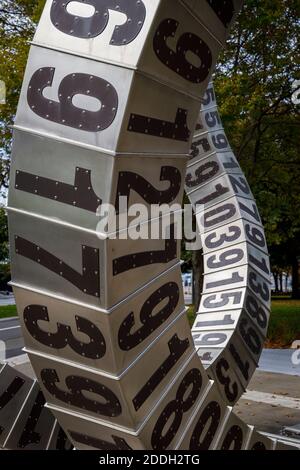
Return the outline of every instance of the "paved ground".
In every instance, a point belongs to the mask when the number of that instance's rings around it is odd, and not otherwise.
[[[235,411],[239,417],[249,424],[257,426],[259,430],[277,434],[286,426],[293,426],[300,423],[300,376],[292,376],[261,371],[257,370],[248,387],[248,391],[235,407]]]
[[[11,319],[4,319],[0,320],[0,340],[2,343],[1,352],[1,356],[2,356],[3,352],[3,348],[6,356],[1,358],[6,360],[19,355],[23,354],[22,349],[24,345],[23,339],[21,333],[21,329],[20,324],[18,318],[13,318]]]

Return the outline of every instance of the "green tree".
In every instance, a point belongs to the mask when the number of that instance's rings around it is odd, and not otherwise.
[[[299,106],[293,103],[293,83],[299,76],[299,2],[295,0],[247,0],[232,33],[231,38],[218,66],[215,83],[223,121],[230,141],[250,184],[257,201],[265,227],[273,265],[283,268],[289,265],[293,265],[294,278],[298,277],[297,258],[300,254],[300,203]],[[294,279],[294,297],[299,296],[299,280]]]

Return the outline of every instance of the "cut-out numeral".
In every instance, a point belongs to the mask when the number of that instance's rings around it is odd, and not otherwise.
[[[168,357],[149,379],[147,382],[133,399],[133,404],[136,411],[138,411],[147,400],[153,392],[165,378],[167,375],[177,363],[187,350],[189,347],[189,339],[181,340],[175,334],[172,339],[168,343],[170,354]]]
[[[95,360],[104,357],[106,352],[106,342],[101,332],[97,327],[97,326],[87,319],[79,316],[75,317],[76,321],[77,331],[85,335],[89,338],[89,342],[76,339],[73,334],[70,326],[57,322],[57,333],[50,333],[44,330],[39,326],[39,322],[47,322],[49,326],[51,324],[47,307],[39,305],[28,305],[24,311],[24,320],[26,328],[34,339],[44,345],[59,350],[66,348],[68,346],[75,352],[84,357]]]
[[[45,67],[37,70],[33,75],[30,81],[27,94],[28,103],[32,111],[39,116],[49,121],[84,131],[93,132],[98,132],[107,129],[115,119],[118,107],[118,95],[114,87],[107,81],[99,77],[92,75],[80,73],[76,73],[70,74],[63,78],[59,86],[58,91],[59,102],[47,99],[43,94],[44,89],[53,85],[55,72],[55,68],[51,67]],[[85,95],[89,97],[94,98],[99,102],[99,111],[91,111],[77,107],[72,103],[75,95]]]
[[[99,382],[79,376],[69,376],[65,378],[65,386],[70,390],[67,392],[61,389],[57,385],[60,381],[55,369],[43,369],[40,373],[41,379],[44,386],[51,395],[62,402],[67,403],[77,408],[87,410],[96,414],[108,417],[115,417],[121,415],[122,411],[121,405],[117,397],[110,389]],[[100,397],[99,401],[87,398],[84,394],[84,391],[93,393]]]
[[[22,191],[55,201],[69,205],[95,213],[102,202],[94,192],[91,181],[91,171],[77,166],[75,174],[75,179],[74,186],[60,181],[43,177],[33,174],[18,170],[16,172],[15,189]]]
[[[127,316],[120,327],[118,337],[119,346],[121,350],[128,351],[140,344],[167,320],[175,310],[178,304],[180,295],[178,285],[173,282],[164,285],[157,290],[146,300],[140,311],[140,320],[143,326],[132,333],[132,330],[136,323],[134,313],[132,312]],[[166,305],[154,314],[153,313],[159,304],[166,300],[169,299]]]
[[[83,274],[79,273],[54,255],[33,243],[21,237],[17,236],[15,238],[15,250],[17,254],[25,257],[42,266],[66,280],[83,292],[96,297],[100,297],[100,284],[99,261],[99,250],[88,246],[82,246],[82,258]]]
[[[212,54],[210,49],[203,39],[192,33],[188,32],[181,35],[177,42],[176,51],[170,49],[167,43],[169,38],[174,38],[180,24],[174,19],[167,18],[161,22],[155,34],[153,41],[153,46],[155,54],[161,62],[173,71],[185,79],[193,83],[201,83],[208,77],[212,64]],[[197,67],[187,60],[187,54],[188,52],[192,53],[198,57],[200,63]]]
[[[175,122],[171,122],[159,119],[141,115],[131,114],[130,117],[128,127],[128,131],[132,132],[164,138],[179,141],[188,142],[190,137],[191,133],[187,125],[187,119],[188,111],[182,108],[178,108],[176,114]]]
[[[116,203],[116,210],[119,211],[119,198],[123,196],[129,198],[131,191],[135,191],[149,204],[170,204],[176,197],[179,193],[181,188],[181,182],[182,180],[180,172],[176,167],[165,166],[161,168],[160,181],[169,181],[169,188],[165,190],[158,190],[143,177],[136,173],[127,171],[120,172],[118,181]]]
[[[211,401],[205,408],[202,412],[200,417],[194,429],[192,436],[191,436],[189,449],[193,451],[208,450],[215,436],[217,431],[220,424],[221,416],[221,406],[215,401]]]
[[[170,225],[170,232],[171,236],[169,240],[165,240],[165,247],[163,250],[137,253],[123,256],[114,260],[113,261],[113,275],[116,276],[128,271],[134,269],[150,265],[159,264],[166,264],[177,258],[177,241],[175,238],[175,229],[174,225]]]

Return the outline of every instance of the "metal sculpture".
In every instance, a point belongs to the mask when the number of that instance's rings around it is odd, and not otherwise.
[[[12,280],[27,351],[49,408],[77,449],[272,449],[277,443],[261,435],[234,415],[230,406],[239,398],[255,369],[267,327],[269,295],[267,250],[259,216],[249,188],[222,132],[211,85],[206,94],[202,116],[210,131],[198,127],[186,179],[186,189],[193,204],[200,201],[204,208],[196,217],[205,232],[202,236],[205,260],[204,293],[192,337],[185,312],[179,264],[180,245],[174,236],[175,224],[169,223],[170,238],[143,240],[105,238],[96,228],[99,221],[97,209],[106,203],[115,204],[119,213],[118,197],[126,197],[129,207],[137,202],[146,204],[181,203],[188,155],[201,104],[220,50],[224,45],[231,25],[243,2],[239,0],[214,1],[182,0],[48,0],[32,45],[15,123],[9,202],[9,219],[12,263]]]

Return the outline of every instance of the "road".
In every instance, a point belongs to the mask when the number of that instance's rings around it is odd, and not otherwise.
[[[22,337],[20,324],[18,318],[12,318],[10,319],[6,319],[0,320],[0,340],[1,344],[0,351],[1,359],[6,360],[23,354],[22,349],[24,346],[23,338]]]

